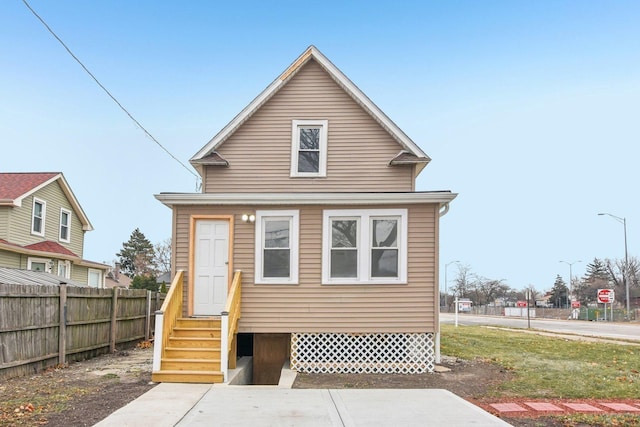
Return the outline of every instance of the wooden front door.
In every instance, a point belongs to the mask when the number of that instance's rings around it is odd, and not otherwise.
[[[218,315],[223,311],[226,302],[228,290],[229,258],[229,220],[196,220],[194,248],[194,283],[193,314],[197,316]]]

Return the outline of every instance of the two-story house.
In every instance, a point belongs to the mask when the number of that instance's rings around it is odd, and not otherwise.
[[[0,266],[15,269],[42,271],[60,276],[61,280],[69,279],[75,282],[98,288],[104,287],[104,278],[109,266],[83,259],[85,233],[94,229],[61,172],[50,173],[0,173]]]
[[[198,329],[198,318],[226,318],[232,296],[238,299],[234,276],[241,291],[237,331],[243,339],[252,340],[254,360],[261,351],[290,355],[292,369],[302,372],[370,372],[419,373],[433,370],[439,335],[439,311],[438,261],[439,221],[456,195],[448,191],[416,191],[415,178],[431,159],[353,83],[316,48],[311,46],[190,160],[203,179],[202,193],[162,193],[155,197],[173,210],[173,272],[183,272],[179,319],[165,323],[168,334],[154,360],[154,381],[219,381],[222,377],[208,374],[227,371],[225,348],[207,353],[174,352],[176,347],[190,347],[183,338],[189,329]],[[222,363],[179,364],[179,358],[222,360]],[[222,336],[223,345],[233,345],[224,331],[209,333],[214,347],[216,338]],[[228,361],[231,366],[236,352],[232,347]]]

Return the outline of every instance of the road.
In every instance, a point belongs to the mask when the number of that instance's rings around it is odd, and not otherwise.
[[[630,324],[621,323],[568,320],[542,319],[531,318],[530,322],[531,328],[541,330],[559,333],[573,334],[612,339],[616,339],[640,341],[640,324],[636,323]],[[488,325],[518,328],[528,328],[528,321],[526,318],[522,318],[495,316],[478,316],[466,314],[459,314],[458,325]],[[451,313],[440,313],[440,322],[444,324],[455,324],[455,314]]]

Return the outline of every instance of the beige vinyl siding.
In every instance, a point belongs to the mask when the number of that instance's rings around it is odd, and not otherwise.
[[[388,166],[389,161],[401,151],[402,147],[325,72],[315,61],[311,60],[224,143],[218,151],[229,163],[230,167],[210,166],[205,168],[204,192],[212,193],[267,192],[326,192],[413,191],[413,166]],[[293,119],[302,120],[328,120],[327,178],[290,178]]]
[[[375,207],[359,206],[277,206],[277,210],[300,209],[299,285],[254,285],[254,235],[255,225],[242,222],[240,218],[241,214],[256,212],[254,207],[176,207],[176,268],[185,270],[188,285],[189,276],[188,272],[189,226],[190,215],[235,215],[234,234],[233,267],[243,271],[242,318],[240,324],[240,332],[432,332],[437,330],[437,285],[434,280],[436,272],[437,205],[431,204],[402,206],[383,206],[387,208],[408,208],[408,285],[321,285],[322,209],[366,209]],[[184,300],[186,305],[188,300],[185,292]]]
[[[81,258],[83,254],[83,243],[84,233],[81,222],[68,200],[58,181],[54,182],[23,199],[21,207],[13,208],[9,224],[9,236],[8,241],[22,245],[34,244],[42,241],[44,237],[31,234],[33,203],[33,198],[46,202],[45,221],[45,234],[44,239],[56,242],[65,247]],[[71,212],[71,234],[70,243],[59,241],[60,221],[60,211],[62,207]]]
[[[80,266],[76,264],[72,264],[71,269],[71,275],[70,280],[80,283],[84,284],[88,284],[88,268],[84,266]]]
[[[21,269],[21,259],[20,255],[12,252],[0,250],[0,267],[14,268]]]
[[[11,207],[0,207],[0,239],[3,239],[8,240],[8,227]]]

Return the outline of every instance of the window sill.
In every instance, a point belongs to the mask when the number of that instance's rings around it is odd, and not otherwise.
[[[395,279],[397,280],[381,280],[355,281],[346,281],[342,280],[330,281],[324,281],[320,284],[323,286],[356,286],[369,285],[378,286],[380,285],[385,286],[406,285],[409,283],[405,280]]]

